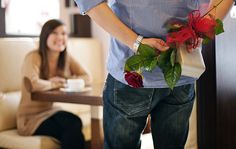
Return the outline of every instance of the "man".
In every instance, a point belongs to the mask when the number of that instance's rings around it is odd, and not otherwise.
[[[166,35],[166,31],[163,27],[164,23],[169,19],[174,17],[181,19],[186,19],[189,12],[193,10],[198,9],[202,2],[198,0],[111,0],[111,9],[104,0],[75,0],[79,7],[82,14],[87,14],[98,24],[111,34],[111,45],[109,53],[108,66],[108,75],[103,95],[104,101],[104,134],[105,138],[104,149],[136,149],[140,148],[140,135],[145,127],[147,115],[151,114],[151,120],[152,134],[155,148],[162,149],[183,149],[185,144],[188,132],[188,122],[195,96],[194,87],[194,83],[196,79],[184,76],[182,76],[173,90],[169,89],[159,68],[157,68],[151,73],[143,73],[143,81],[144,88],[137,89],[130,87],[124,79],[124,66],[126,59],[136,52],[140,43],[146,44],[161,51],[165,51],[169,49],[164,40]],[[214,12],[217,17],[222,19],[227,13],[233,2],[232,0],[224,0],[218,8]],[[211,8],[220,1],[212,0],[209,6]]]

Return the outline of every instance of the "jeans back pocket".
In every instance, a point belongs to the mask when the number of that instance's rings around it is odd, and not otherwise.
[[[184,104],[192,101],[193,100],[194,100],[195,95],[195,91],[194,84],[188,84],[186,85],[175,87],[173,91],[172,92],[172,93],[175,98],[176,99],[172,102],[175,102],[172,104]]]
[[[150,109],[152,95],[152,91],[151,89],[141,88],[133,88],[118,81],[115,81],[114,88],[114,105],[123,113],[128,116],[132,116],[145,115],[147,114],[149,109]]]

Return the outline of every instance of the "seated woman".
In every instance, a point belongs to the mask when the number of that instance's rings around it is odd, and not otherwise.
[[[53,137],[60,141],[62,149],[84,149],[84,137],[82,131],[82,123],[79,117],[71,113],[64,111],[57,107],[54,107],[52,102],[31,101],[31,92],[38,91],[44,91],[64,87],[67,78],[80,78],[84,80],[87,85],[90,83],[90,77],[83,67],[68,54],[66,48],[68,37],[65,25],[59,20],[52,19],[45,23],[41,31],[38,49],[31,52],[26,56],[23,64],[22,71],[23,80],[21,101],[19,107],[17,117],[18,134],[26,136],[33,135],[45,135]],[[26,80],[28,80],[29,84]]]

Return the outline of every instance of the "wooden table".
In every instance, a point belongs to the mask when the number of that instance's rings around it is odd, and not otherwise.
[[[94,84],[91,86],[92,90],[91,91],[83,92],[65,92],[57,90],[46,91],[40,92],[36,92],[32,93],[32,100],[45,101],[57,102],[72,103],[83,104],[90,105],[91,107],[91,149],[102,149],[103,147],[103,139],[102,118],[102,95],[103,87],[104,83],[96,83],[98,84]]]

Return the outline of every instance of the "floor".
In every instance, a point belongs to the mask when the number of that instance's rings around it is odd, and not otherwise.
[[[141,140],[142,140],[141,149],[154,149],[152,139],[151,133],[147,133],[147,134],[142,135]],[[85,149],[90,149],[90,144],[91,142],[90,141],[86,141],[86,145]]]
[[[148,134],[143,134],[141,137],[142,144],[141,145],[141,149],[154,149],[153,144],[151,133],[146,133]]]

